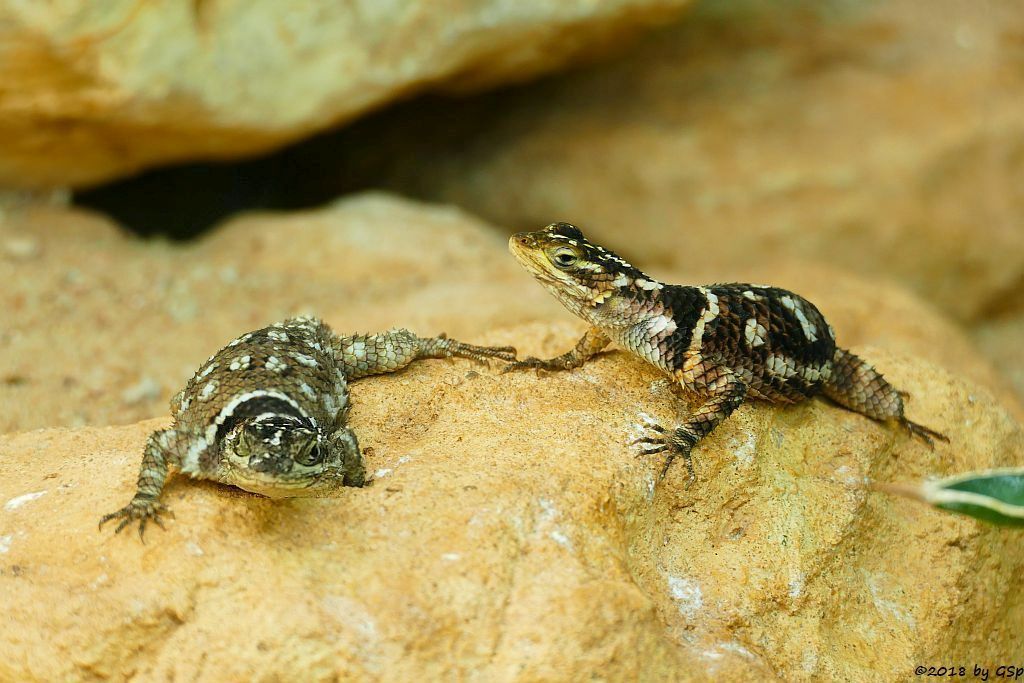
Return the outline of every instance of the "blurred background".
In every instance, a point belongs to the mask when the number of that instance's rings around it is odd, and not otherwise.
[[[167,413],[166,402],[211,351],[246,329],[295,313],[317,313],[346,332],[400,325],[467,336],[534,321],[572,320],[503,251],[508,233],[568,220],[658,277],[681,283],[748,279],[791,287],[820,304],[846,346],[884,347],[921,357],[979,384],[1020,418],[1024,377],[1024,10],[1018,0],[739,0],[691,0],[354,2],[77,1],[25,3],[0,2],[0,433],[54,425],[113,424]]]

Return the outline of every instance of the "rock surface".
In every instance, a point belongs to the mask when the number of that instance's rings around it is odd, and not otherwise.
[[[241,333],[298,313],[316,313],[341,332],[366,332],[404,326],[427,335],[443,331],[468,342],[495,328],[535,321],[575,321],[570,315],[516,264],[498,231],[454,209],[426,206],[377,193],[343,200],[320,210],[286,215],[255,214],[229,222],[200,242],[183,245],[129,238],[107,220],[79,211],[46,207],[11,208],[0,225],[0,391],[0,433],[50,426],[124,424],[167,413],[167,402],[211,353]],[[778,262],[748,271],[710,268],[651,272],[671,282],[696,283],[734,279],[767,282],[795,290],[819,304],[846,347],[873,345],[924,358],[990,388],[1020,417],[1024,413],[1003,381],[950,322],[895,285],[863,281],[830,268]]]
[[[696,260],[743,268],[779,258],[821,261],[871,277],[895,278],[957,319],[971,322],[1008,303],[1024,309],[1021,286],[1024,281],[1024,100],[1024,17],[1017,0],[935,2],[924,13],[918,1],[862,2],[703,2],[677,26],[650,36],[625,58],[509,92],[492,94],[457,106],[439,101],[431,114],[411,105],[347,131],[322,157],[349,171],[372,166],[367,176],[405,194],[458,204],[497,224],[522,228],[568,219],[643,262],[689,268]]]
[[[746,404],[695,451],[700,480],[688,490],[680,466],[656,489],[657,462],[642,460],[629,446],[644,412],[666,422],[685,406],[654,370],[618,351],[570,374],[503,376],[460,361],[424,363],[399,374],[360,381],[353,386],[352,423],[368,453],[373,485],[320,499],[273,501],[225,487],[175,478],[165,494],[177,517],[140,543],[136,535],[95,529],[97,517],[130,497],[144,439],[163,419],[121,427],[44,430],[0,437],[0,601],[6,613],[0,631],[0,680],[296,680],[906,680],[920,662],[1012,662],[1022,645],[1019,536],[864,489],[864,480],[901,481],[973,468],[1009,464],[1024,450],[1024,433],[987,392],[924,362],[869,348],[858,350],[914,395],[910,416],[949,433],[953,442],[933,452],[900,432],[817,400],[789,408]],[[535,323],[482,336],[484,343],[518,343],[526,353],[554,354],[575,340],[575,326]]]
[[[788,408],[746,404],[697,449],[698,483],[686,490],[680,467],[656,488],[657,461],[643,460],[630,445],[645,414],[667,423],[690,406],[656,371],[618,351],[569,374],[506,374],[460,361],[437,361],[354,383],[352,419],[376,481],[320,499],[273,501],[223,486],[174,478],[165,496],[177,516],[141,544],[135,535],[95,530],[96,520],[130,498],[145,439],[166,417],[119,427],[83,427],[166,414],[166,401],[210,352],[243,330],[295,313],[317,312],[338,330],[359,331],[402,325],[550,357],[569,348],[584,328],[510,258],[500,232],[456,210],[369,193],[301,214],[240,216],[193,245],[137,241],[97,216],[60,207],[6,205],[0,219],[0,432],[63,425],[0,437],[0,603],[8,610],[0,632],[0,680],[158,679],[563,680],[584,678],[666,680],[903,680],[919,662],[946,660],[1007,661],[1020,650],[1024,611],[1018,588],[1024,565],[1013,536],[867,490],[865,480],[901,481],[1017,462],[1024,447],[1019,405],[953,324],[895,284],[865,281],[826,266],[779,262],[734,271],[707,263],[651,271],[669,281],[764,280],[799,291],[818,303],[843,340],[911,394],[910,417],[950,434],[953,444],[932,451],[898,431],[818,400]]]
[[[190,159],[227,159],[266,150],[346,120],[407,94],[424,89],[471,89],[527,78],[561,66],[583,54],[608,48],[641,28],[676,15],[691,0],[436,0],[429,2],[373,0],[340,3],[329,0],[233,2],[210,0],[173,0],[158,3],[118,0],[31,3],[1,0],[0,15],[0,186],[79,185],[93,183],[157,164]]]

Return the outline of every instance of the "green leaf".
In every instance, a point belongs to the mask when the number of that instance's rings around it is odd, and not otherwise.
[[[970,516],[990,523],[1013,526],[1024,526],[1024,468],[1006,468],[986,471],[971,472],[947,478],[925,482],[916,487],[887,484],[875,484],[877,489],[918,499],[938,508]]]

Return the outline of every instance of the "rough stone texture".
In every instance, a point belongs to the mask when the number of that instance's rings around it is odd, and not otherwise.
[[[432,116],[413,106],[356,127],[336,142],[346,169],[374,166],[370,177],[404,193],[461,205],[497,224],[526,229],[560,219],[579,223],[597,238],[631,251],[640,262],[687,266],[696,259],[742,267],[781,257],[829,262],[866,275],[896,278],[958,319],[972,321],[1003,305],[1024,306],[1024,229],[1024,15],[1017,0],[939,0],[924,10],[917,0],[878,2],[748,2],[703,2],[677,26],[646,38],[642,46],[615,62],[462,104],[436,103]]]
[[[561,66],[583,54],[609,48],[641,28],[676,15],[690,0],[440,0],[278,1],[172,0],[154,3],[137,0],[26,2],[1,0],[0,15],[0,186],[80,185],[122,175],[150,165],[188,159],[232,158],[265,150],[354,117],[369,109],[422,89],[475,89],[502,82],[521,80]]]
[[[49,426],[123,424],[166,413],[168,400],[212,352],[242,332],[295,314],[316,313],[340,332],[367,332],[403,326],[428,335],[443,331],[472,343],[487,330],[533,321],[569,321],[573,318],[517,265],[497,231],[455,209],[426,206],[375,193],[342,200],[321,210],[286,215],[256,214],[229,222],[200,242],[185,245],[133,240],[103,218],[79,211],[35,206],[8,209],[0,224],[0,345],[0,433]],[[845,346],[876,345],[929,360],[991,388],[1018,416],[1024,413],[1005,384],[954,326],[898,286],[881,282],[865,282],[829,268],[779,262],[748,270],[700,269],[652,272],[671,282],[696,283],[734,279],[768,282],[796,290],[820,305]]]
[[[0,665],[2,680],[296,680],[873,680],[908,680],[917,663],[1017,661],[1024,621],[1019,586],[1024,570],[1018,535],[863,489],[863,480],[898,481],[1014,462],[1024,447],[1024,433],[988,392],[925,362],[870,348],[856,349],[914,395],[909,416],[951,434],[952,443],[933,452],[906,435],[819,400],[787,408],[748,403],[696,449],[699,481],[687,491],[681,466],[656,490],[657,462],[640,460],[626,443],[637,435],[642,412],[669,421],[684,404],[653,369],[618,351],[578,371],[538,378],[531,373],[503,376],[458,361],[421,364],[403,373],[355,383],[352,419],[377,478],[370,487],[312,500],[271,501],[230,488],[175,479],[166,494],[177,517],[140,544],[136,535],[95,530],[97,517],[130,497],[143,441],[164,419],[115,428],[53,429],[0,437]],[[553,354],[573,342],[576,326],[535,323],[482,336],[483,343],[518,343],[526,353]]]
[[[698,483],[686,491],[680,467],[656,490],[657,461],[643,460],[630,445],[644,413],[666,424],[692,407],[657,372],[622,352],[612,352],[569,374],[505,374],[461,361],[437,361],[354,383],[352,420],[375,483],[322,499],[271,501],[228,487],[174,478],[165,496],[177,516],[140,545],[136,535],[95,530],[97,517],[129,500],[145,439],[166,417],[121,427],[73,427],[0,435],[0,601],[7,617],[0,628],[0,680],[184,679],[419,680],[903,680],[922,661],[1009,661],[1022,650],[1024,562],[1014,536],[863,489],[864,480],[901,481],[1017,462],[1024,446],[1020,406],[956,327],[894,283],[864,281],[823,265],[779,261],[733,270],[697,262],[681,270],[651,269],[669,281],[760,280],[796,289],[818,303],[842,340],[911,394],[909,417],[950,434],[952,443],[933,452],[901,432],[818,400],[788,408],[748,403],[697,448]],[[553,355],[571,347],[583,327],[513,262],[498,231],[458,211],[370,193],[302,214],[241,216],[193,245],[139,242],[95,215],[56,206],[4,204],[0,223],[0,432],[50,425],[122,423],[166,413],[166,400],[213,349],[248,328],[298,312],[316,312],[341,331],[383,329],[398,324],[431,333],[443,330],[475,343],[516,345],[523,354]]]

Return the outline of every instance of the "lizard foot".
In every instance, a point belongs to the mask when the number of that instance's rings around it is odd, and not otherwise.
[[[907,429],[910,434],[916,436],[921,439],[932,449],[934,449],[934,440],[938,440],[949,444],[949,439],[946,435],[911,421],[902,416],[899,421],[902,426]]]
[[[107,522],[114,519],[121,519],[114,533],[120,533],[122,529],[134,521],[139,521],[139,537],[144,543],[144,532],[148,521],[151,520],[162,529],[165,528],[160,517],[161,514],[167,514],[173,518],[173,514],[167,506],[151,498],[136,496],[128,505],[117,511],[103,516],[99,523],[100,529]]]
[[[644,427],[648,430],[647,434],[633,441],[630,445],[643,445],[638,455],[666,454],[666,458],[659,477],[659,481],[664,480],[670,466],[677,457],[682,457],[687,467],[688,479],[685,487],[689,488],[696,479],[691,453],[692,445],[678,435],[678,430],[671,431],[652,421],[645,421]]]
[[[524,359],[508,363],[502,370],[502,374],[520,370],[534,369],[539,370],[552,370],[565,369],[550,360],[546,360],[534,357],[529,357]]]
[[[447,356],[465,358],[486,364],[489,359],[493,358],[508,362],[516,361],[517,352],[515,348],[510,346],[496,347],[477,346],[450,339],[442,332],[437,338],[442,341],[443,348]]]

